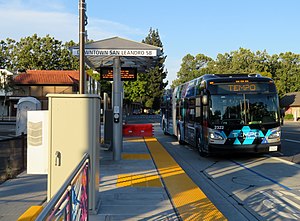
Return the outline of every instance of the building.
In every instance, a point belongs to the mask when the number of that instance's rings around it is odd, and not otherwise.
[[[13,94],[10,98],[10,116],[16,116],[16,105],[18,101],[21,97],[31,96],[37,98],[41,103],[41,110],[48,110],[48,98],[45,96],[50,93],[61,94],[74,94],[78,93],[79,89],[79,71],[67,70],[26,70],[28,71],[18,74],[14,79],[15,89]]]
[[[296,121],[300,120],[300,92],[292,92],[284,95],[280,101],[280,105],[285,108],[285,115],[288,114],[292,114],[294,118],[294,121]]]

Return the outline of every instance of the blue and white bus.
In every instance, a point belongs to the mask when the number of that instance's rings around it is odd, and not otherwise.
[[[207,74],[178,86],[173,91],[165,94],[162,101],[161,116],[161,126],[165,134],[171,134],[176,136],[180,144],[187,143],[197,148],[202,156],[211,153],[236,152],[245,152],[264,153],[277,151],[281,151],[281,143],[280,112],[278,94],[273,80],[258,74]]]

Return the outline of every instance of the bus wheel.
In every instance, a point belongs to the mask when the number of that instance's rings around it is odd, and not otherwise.
[[[181,135],[179,127],[177,130],[177,135],[178,143],[182,145],[183,144],[185,143],[181,140]]]

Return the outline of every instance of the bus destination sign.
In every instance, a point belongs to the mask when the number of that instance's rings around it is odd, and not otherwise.
[[[248,82],[250,83],[246,83],[240,84],[241,83],[223,84],[215,84],[216,87],[217,85],[217,89],[218,93],[231,93],[229,92],[235,93],[252,92],[256,92],[261,93],[270,91],[269,90],[269,84],[263,83],[256,83]]]
[[[148,57],[157,56],[157,50],[153,50],[135,49],[106,49],[86,48],[85,51],[85,56],[131,56]],[[72,52],[73,55],[78,56],[79,56],[79,49],[73,49]]]
[[[122,68],[121,69],[121,81],[135,81],[137,78],[137,68],[129,67],[124,67]],[[101,67],[100,70],[100,80],[114,81],[113,80],[113,68],[111,67]]]

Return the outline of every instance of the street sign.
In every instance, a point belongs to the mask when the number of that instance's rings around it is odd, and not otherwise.
[[[137,78],[137,68],[129,67],[124,67],[122,68],[121,69],[121,81],[135,81]],[[114,81],[113,80],[113,68],[111,67],[101,67],[100,70],[100,80]]]
[[[130,56],[143,56],[141,57],[150,56],[157,56],[157,50],[153,50],[137,49],[87,49],[86,47],[85,52],[85,56]],[[79,54],[79,49],[72,49],[72,54],[76,56],[80,55]]]

